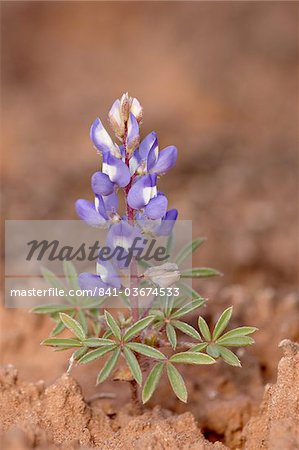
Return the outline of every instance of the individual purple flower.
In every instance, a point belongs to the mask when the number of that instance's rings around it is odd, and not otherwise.
[[[157,176],[154,174],[149,174],[137,178],[135,182],[129,191],[127,200],[130,207],[134,209],[141,209],[145,207],[149,202],[152,198],[157,196],[157,186],[156,188]]]
[[[156,182],[157,180],[157,174],[148,174],[137,179],[129,191],[127,200],[130,207],[139,210],[145,208],[145,213],[148,218],[153,219],[157,219],[162,218],[165,214],[167,210],[168,202],[166,196],[160,192],[157,192]]]
[[[129,169],[123,160],[116,157],[109,152],[105,151],[103,154],[103,159],[102,172],[108,176],[111,182],[115,183],[120,187],[124,187],[128,185],[131,177]]]
[[[93,192],[98,195],[109,195],[113,193],[114,191],[115,184],[111,181],[108,175],[100,171],[93,174],[91,180],[91,184]]]
[[[127,252],[131,248],[133,243],[136,238],[140,238],[140,232],[137,226],[129,224],[126,220],[121,220],[119,223],[112,224],[108,232],[107,241],[107,245],[112,249],[119,247],[123,249]]]
[[[157,220],[153,220],[149,219],[147,215],[143,212],[144,213],[137,213],[136,217],[136,221],[138,225],[144,234],[147,234],[159,236],[169,236],[172,232],[174,226],[177,219],[178,213],[177,209],[171,209],[173,210],[168,210],[162,218]]]
[[[107,241],[107,245],[112,251],[116,251],[112,258],[114,265],[121,269],[128,268],[132,260],[132,257],[137,255],[140,248],[144,248],[144,245],[140,230],[138,226],[130,224],[127,221],[123,220],[118,223],[112,224],[108,232]]]
[[[134,152],[133,158],[133,162],[137,170],[137,173],[163,174],[173,167],[175,165],[177,158],[177,149],[173,146],[169,146],[159,152],[157,136],[155,132],[151,132],[150,134],[146,136],[140,144],[139,149]]]
[[[113,193],[107,196],[96,195],[95,198],[94,203],[90,201],[84,199],[80,199],[76,201],[76,211],[80,218],[90,225],[96,227],[104,227],[107,225],[107,221],[114,218],[117,214],[118,199],[117,195],[114,191]]]
[[[154,233],[158,236],[169,236],[172,232],[174,226],[176,222],[178,216],[178,212],[177,209],[172,209],[167,211],[165,215],[162,219],[160,224],[156,228]]]
[[[105,296],[105,293],[110,286],[102,281],[100,277],[98,275],[84,272],[85,273],[81,273],[78,277],[78,280],[79,286],[81,290],[87,290],[92,291],[92,296]]]
[[[103,282],[112,287],[119,289],[121,285],[118,272],[114,267],[112,263],[108,260],[102,261],[104,260],[98,259],[96,267],[96,271],[98,276],[100,277]]]
[[[154,220],[159,219],[165,215],[167,210],[168,202],[168,201],[166,197],[163,193],[159,192],[158,192],[156,197],[153,197],[146,206],[144,211],[147,217]]]

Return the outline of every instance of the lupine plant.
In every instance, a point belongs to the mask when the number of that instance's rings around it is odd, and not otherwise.
[[[187,317],[205,304],[206,300],[186,283],[186,279],[219,275],[218,271],[208,268],[181,269],[182,263],[203,244],[204,238],[197,238],[180,250],[174,260],[154,266],[138,258],[134,252],[128,265],[125,258],[119,259],[114,256],[109,259],[98,257],[95,273],[82,273],[78,276],[73,265],[67,261],[63,263],[68,286],[64,285],[53,273],[46,269],[42,269],[43,275],[51,285],[65,291],[67,304],[44,305],[32,309],[36,313],[49,315],[56,322],[51,336],[43,341],[43,345],[54,347],[56,351],[72,349],[68,371],[76,363],[82,366],[98,359],[100,368],[96,383],[103,383],[112,373],[113,379],[127,381],[131,384],[132,399],[135,403],[148,401],[158,386],[161,376],[164,371],[176,396],[183,402],[187,402],[187,389],[178,367],[183,364],[200,365],[214,364],[220,359],[233,366],[241,366],[240,359],[228,348],[247,346],[255,341],[249,336],[257,329],[253,327],[240,327],[225,332],[232,315],[232,307],[227,308],[220,316],[212,330],[202,316],[198,316],[198,329],[188,323]],[[178,214],[177,209],[168,209],[168,199],[157,187],[158,179],[175,165],[177,158],[177,150],[173,145],[159,151],[157,135],[153,131],[140,141],[140,128],[143,117],[143,110],[138,100],[125,94],[113,103],[108,116],[109,123],[118,143],[114,143],[99,118],[95,120],[90,129],[91,139],[102,160],[102,169],[92,175],[91,184],[94,195],[94,202],[81,199],[75,203],[78,216],[89,225],[107,229],[107,243],[111,249],[120,248],[126,257],[136,237],[151,236],[164,236],[167,240],[166,248],[170,248],[175,224]],[[122,292],[125,285],[128,289],[122,294],[126,309],[125,313],[103,307],[112,291]],[[93,295],[86,297],[71,297],[67,295],[69,288],[92,291]],[[139,301],[147,288],[151,294],[151,302],[141,308]],[[122,191],[125,209],[122,215],[118,210],[119,195]],[[71,333],[71,337],[57,336],[65,330]]]

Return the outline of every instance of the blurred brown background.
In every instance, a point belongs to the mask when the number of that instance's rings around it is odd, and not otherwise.
[[[174,143],[179,149],[179,159],[175,168],[160,180],[160,187],[169,198],[170,207],[178,207],[181,219],[193,219],[194,236],[202,235],[210,238],[195,256],[194,265],[212,266],[224,272],[224,277],[196,283],[199,292],[210,297],[208,307],[201,312],[211,325],[223,309],[231,304],[235,307],[232,326],[255,325],[261,330],[256,334],[256,344],[242,353],[242,371],[220,365],[195,372],[193,368],[183,368],[189,386],[194,386],[188,406],[176,403],[167,382],[152,401],[175,411],[191,410],[207,430],[215,430],[214,423],[222,423],[224,428],[216,433],[226,433],[228,421],[223,419],[223,411],[233,412],[232,421],[236,428],[235,414],[248,419],[247,405],[259,405],[265,382],[274,381],[281,352],[277,345],[284,337],[298,341],[299,296],[294,291],[298,286],[298,18],[298,2],[8,2],[2,2],[2,125],[4,217],[8,219],[75,219],[74,201],[78,198],[91,198],[90,175],[99,168],[99,160],[89,139],[89,127],[97,115],[104,120],[114,99],[127,90],[141,101],[144,107],[143,134],[157,130],[161,148]],[[66,356],[39,345],[51,330],[50,320],[24,311],[2,309],[3,321],[1,356],[5,364],[12,363],[20,370],[20,377],[32,381],[43,378],[48,384],[66,370]],[[73,369],[86,395],[94,395],[97,363],[88,370]],[[130,392],[121,385],[114,384],[106,389],[117,390],[117,401],[124,405]],[[214,403],[211,399],[210,392],[219,392]],[[196,326],[196,317],[190,317],[190,323]]]
[[[217,283],[244,283],[254,287],[270,285],[288,290],[297,284],[297,205],[298,89],[297,70],[298,54],[298,3],[291,2],[7,2],[2,2],[2,130],[5,219],[75,219],[74,202],[78,197],[91,198],[89,179],[100,163],[89,139],[89,127],[96,116],[105,119],[113,100],[127,90],[141,101],[145,110],[143,132],[157,131],[161,148],[174,143],[179,149],[179,159],[176,167],[160,181],[160,187],[168,196],[171,206],[179,209],[181,219],[193,219],[194,235],[206,235],[209,239],[194,263],[216,266],[227,276]]]

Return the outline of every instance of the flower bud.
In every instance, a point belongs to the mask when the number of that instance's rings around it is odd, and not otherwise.
[[[123,94],[120,101],[120,113],[123,120],[124,121],[126,122],[128,120],[129,116],[131,103],[131,99],[128,94],[128,92],[124,94]]]
[[[139,123],[142,121],[143,115],[143,109],[139,102],[136,98],[133,98],[131,104],[130,112],[135,116],[138,123]]]
[[[111,128],[114,132],[118,138],[122,138],[124,134],[124,122],[122,117],[120,111],[121,104],[119,99],[117,99],[113,104],[109,112],[108,117]]]
[[[133,113],[130,113],[128,123],[128,129],[126,142],[127,148],[127,150],[130,156],[133,152],[138,146],[140,141],[139,128],[137,120]]]
[[[148,268],[144,273],[144,277],[151,280],[154,283],[163,288],[166,288],[171,286],[180,279],[180,273],[177,264],[173,263],[166,263],[159,266],[153,267]]]

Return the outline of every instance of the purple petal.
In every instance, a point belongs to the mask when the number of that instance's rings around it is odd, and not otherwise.
[[[123,120],[121,116],[120,107],[120,101],[118,98],[113,104],[110,110],[108,115],[111,127],[118,135],[122,136],[124,132],[124,124]]]
[[[92,226],[97,227],[101,227],[105,225],[106,221],[104,217],[99,213],[95,206],[95,204],[87,200],[82,199],[78,199],[80,200],[77,200],[75,205],[78,216],[87,223]]]
[[[109,260],[104,261],[99,259],[97,263],[97,275],[100,276],[101,280],[105,283],[109,285],[118,289],[119,289],[121,285],[118,272],[116,270],[112,264]]]
[[[94,193],[98,195],[109,195],[113,193],[114,189],[114,183],[109,179],[108,175],[101,172],[97,172],[92,175],[91,181],[91,185]]]
[[[81,273],[78,278],[78,282],[81,290],[89,290],[93,291],[91,296],[100,296],[100,292],[99,290],[103,288],[105,292],[109,286],[103,282],[99,276],[94,274],[88,273]],[[104,296],[104,292],[103,294],[101,296]]]
[[[145,209],[145,213],[149,218],[154,220],[162,218],[166,214],[168,203],[168,201],[165,195],[161,193],[158,193],[157,197],[152,198],[148,204]]]
[[[99,195],[95,195],[95,201],[94,199],[95,207],[96,211],[106,220],[109,220],[108,213],[107,215],[106,207],[104,201],[103,196]]]
[[[124,187],[127,186],[131,178],[129,169],[126,165],[121,159],[117,158],[110,153],[105,152],[103,155],[103,172],[108,175],[109,179],[120,187]]]
[[[118,196],[115,191],[113,193],[107,196],[102,196],[103,201],[105,208],[106,211],[109,216],[113,215],[113,214],[117,213],[118,205]]]
[[[127,251],[132,245],[136,237],[140,237],[140,232],[137,226],[130,225],[128,222],[122,221],[112,225],[109,230],[107,238],[107,243],[110,248],[115,249],[116,247],[120,247]]]
[[[172,210],[167,211],[160,224],[155,231],[156,234],[162,236],[166,236],[170,235],[172,231],[176,221],[178,215],[178,211],[176,209],[172,209]]]
[[[96,148],[102,152],[109,151],[115,152],[116,148],[116,147],[111,138],[106,130],[103,126],[99,118],[97,118],[92,125],[90,129],[90,136],[93,143]]]
[[[138,146],[139,142],[139,128],[137,120],[135,116],[131,113],[130,114],[128,122],[128,130],[126,144],[127,142],[127,147],[129,150],[133,150]]]
[[[138,150],[135,150],[131,158],[130,159],[129,163],[130,167],[130,172],[131,176],[135,173],[141,162],[141,160],[140,155]]]
[[[158,145],[157,136],[155,132],[151,132],[144,138],[140,144],[139,149],[140,156],[142,160],[147,160],[148,154],[152,147]]]
[[[177,152],[178,154],[176,147],[172,146],[169,146],[159,152],[158,160],[157,161],[155,165],[150,170],[151,174],[152,173],[162,174],[166,172],[175,165],[177,158]]]
[[[137,179],[131,188],[128,194],[127,200],[130,207],[136,209],[140,209],[147,205],[151,199],[156,196],[156,180],[157,178],[155,174],[147,174],[149,175],[142,176]]]

